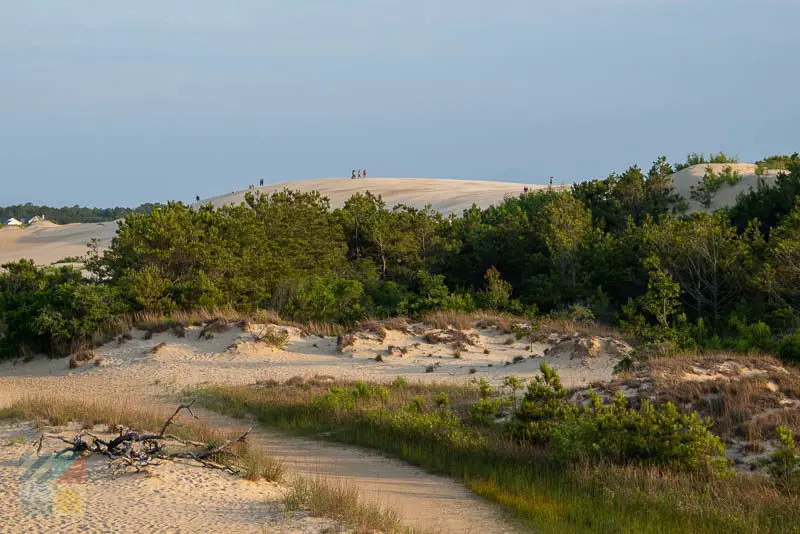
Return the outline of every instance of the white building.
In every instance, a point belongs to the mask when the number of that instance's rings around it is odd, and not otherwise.
[[[12,217],[8,219],[3,221],[7,226],[22,226],[23,224],[22,222]]]

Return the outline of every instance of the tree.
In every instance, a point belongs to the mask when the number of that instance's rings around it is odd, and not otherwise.
[[[771,271],[775,283],[775,287],[781,299],[796,309],[800,302],[800,198],[798,198],[796,207],[771,234],[768,245],[766,268]]]
[[[686,304],[693,309],[698,317],[708,312],[715,324],[719,324],[722,313],[735,297],[740,296],[746,272],[752,267],[745,241],[729,223],[724,213],[707,214],[697,213],[689,219],[678,221],[673,220],[665,221],[660,225],[649,224],[645,231],[650,250],[659,257],[664,268],[679,285]]]
[[[484,278],[485,283],[483,288],[479,295],[479,302],[482,307],[495,310],[499,310],[507,307],[510,301],[512,289],[511,284],[502,279],[500,272],[494,266],[486,271]]]
[[[674,338],[674,331],[671,330],[673,319],[680,310],[680,304],[679,297],[681,293],[680,287],[662,267],[659,260],[656,256],[650,256],[643,262],[648,271],[648,284],[646,293],[631,301],[623,308],[626,318],[622,324],[637,333],[638,337],[651,341],[661,341]]]
[[[592,233],[592,222],[590,212],[584,207],[580,201],[567,194],[561,194],[542,208],[536,215],[533,222],[536,234],[543,243],[553,265],[554,272],[562,279],[574,287],[578,282],[580,268],[580,248]]]

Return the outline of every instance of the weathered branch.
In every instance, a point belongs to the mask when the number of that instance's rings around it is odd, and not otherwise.
[[[131,468],[138,472],[145,467],[161,465],[156,460],[176,461],[181,459],[194,461],[208,468],[223,470],[238,475],[238,471],[234,466],[216,461],[222,457],[239,458],[231,449],[235,444],[245,441],[251,430],[250,428],[240,436],[217,445],[181,438],[172,434],[166,434],[169,427],[176,424],[175,419],[184,410],[188,411],[192,417],[198,418],[191,410],[194,401],[188,404],[181,404],[162,426],[159,434],[143,433],[127,428],[120,428],[118,436],[110,440],[105,440],[89,432],[81,430],[72,438],[56,434],[41,434],[38,444],[37,455],[41,452],[44,439],[56,439],[70,446],[57,453],[57,456],[66,452],[99,454],[110,458],[110,467],[117,469],[121,468],[126,469]],[[181,446],[183,450],[167,450],[171,446]]]

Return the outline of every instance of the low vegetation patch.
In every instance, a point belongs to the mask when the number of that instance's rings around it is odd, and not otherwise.
[[[257,342],[266,344],[271,347],[283,350],[288,346],[290,336],[288,330],[269,325],[266,326],[258,327],[253,330],[253,333]]]
[[[362,383],[273,385],[267,388],[231,386],[212,387],[193,392],[210,408],[241,417],[251,414],[263,424],[291,431],[376,448],[432,470],[462,479],[474,491],[500,504],[531,527],[544,532],[585,530],[595,532],[784,532],[800,520],[799,497],[779,490],[765,478],[734,476],[723,458],[720,440],[709,431],[710,423],[691,413],[681,413],[672,403],[632,406],[621,395],[606,403],[596,394],[588,405],[570,403],[555,373],[545,366],[541,377],[527,385],[511,376],[500,391],[481,380],[478,388],[410,384],[399,379],[390,387]]]
[[[289,491],[284,498],[284,502],[288,510],[308,510],[312,516],[333,518],[343,523],[350,528],[355,528],[359,532],[382,532],[389,533],[402,531],[398,514],[392,510],[365,501],[360,497],[358,489],[354,486],[345,482],[335,483],[316,478],[301,477],[294,480]]]
[[[337,337],[337,352],[342,353],[348,348],[354,346],[356,338],[354,334],[350,333],[346,334],[339,334]]]

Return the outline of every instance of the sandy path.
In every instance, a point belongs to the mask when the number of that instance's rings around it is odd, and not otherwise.
[[[480,337],[482,345],[491,349],[488,355],[477,349],[455,361],[448,346],[413,346],[415,336],[391,331],[383,344],[366,338],[358,341],[352,355],[336,354],[334,339],[292,337],[288,351],[281,351],[250,343],[248,335],[235,327],[208,341],[197,340],[197,329],[189,329],[186,338],[179,339],[166,332],[146,341],[142,332],[134,332],[134,339],[123,344],[111,343],[94,351],[104,359],[101,366],[88,365],[69,371],[66,360],[41,359],[15,365],[11,362],[0,364],[0,408],[29,394],[82,396],[90,392],[94,397],[111,396],[124,399],[140,407],[149,403],[174,405],[175,396],[189,386],[204,383],[250,384],[260,380],[327,374],[341,378],[387,380],[401,374],[410,379],[465,382],[474,377],[467,372],[469,367],[480,363],[480,374],[497,383],[511,370],[500,365],[518,353],[527,354],[526,344],[504,345],[505,335],[485,332]],[[363,494],[395,509],[409,526],[441,532],[466,533],[515,531],[497,507],[470,493],[463,484],[448,478],[432,475],[417,467],[358,448],[300,438],[262,429],[254,425],[253,443],[285,461],[290,471],[345,480],[355,485]],[[582,360],[554,355],[548,359],[561,363],[574,381],[582,383],[610,372],[611,360],[604,358],[593,359],[587,364]],[[404,357],[387,357],[384,366],[374,361],[374,355],[385,351],[388,343],[408,346],[409,354]],[[513,367],[515,373],[522,376],[534,374],[538,359],[529,359]],[[205,413],[219,425],[241,427],[241,422],[217,414]],[[212,521],[216,515],[194,510],[195,503],[177,500],[197,514],[197,522]],[[242,508],[249,497],[241,495],[233,502],[224,505],[237,513],[249,513]],[[442,362],[439,372],[425,373],[423,363]],[[154,356],[149,350],[162,341],[168,345]],[[231,481],[220,481],[216,491],[226,492]],[[270,517],[270,512],[260,509],[258,522]],[[301,523],[297,532],[304,532],[313,525]],[[176,481],[176,487],[193,485],[188,481]],[[106,491],[102,485],[92,488],[93,493]],[[163,515],[161,526],[173,520]],[[495,366],[488,368],[485,361],[495,361]],[[141,529],[152,530],[154,525],[142,525]],[[103,515],[102,506],[96,514]]]
[[[468,491],[463,485],[445,477],[430,474],[421,469],[395,459],[386,457],[367,449],[302,438],[254,427],[250,444],[282,460],[290,472],[355,485],[365,500],[379,503],[399,512],[403,524],[421,532],[476,534],[489,532],[499,534],[520,532],[503,515],[497,507]],[[226,417],[204,411],[219,427],[234,422]]]

